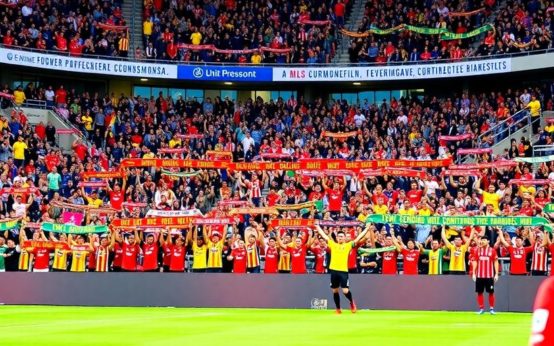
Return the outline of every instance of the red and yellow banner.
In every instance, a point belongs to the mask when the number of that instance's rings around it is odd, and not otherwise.
[[[236,208],[232,209],[229,211],[229,215],[245,215],[243,214],[252,215],[278,215],[279,213],[275,208],[257,207],[248,208],[244,207],[246,208]]]
[[[44,241],[24,241],[23,244],[23,248],[27,249],[31,248],[36,249],[40,248],[41,249],[55,250],[57,249],[66,250],[70,250],[70,248],[68,244],[64,242]]]
[[[311,201],[309,202],[302,203],[298,204],[294,204],[288,205],[289,204],[281,205],[276,205],[273,207],[279,210],[296,210],[314,207],[315,206],[315,202]]]
[[[162,228],[166,227],[177,228],[185,228],[190,227],[198,216],[187,216],[183,217],[166,217],[144,218],[132,218],[114,219],[111,224],[113,227],[120,228]]]
[[[426,177],[427,173],[423,171],[415,170],[400,168],[391,168],[387,167],[382,169],[372,170],[361,170],[359,174],[365,177],[380,176],[386,176],[384,175],[392,176],[411,177],[423,179]]]
[[[514,161],[508,160],[497,160],[499,161],[474,164],[451,165],[450,164],[449,169],[454,170],[470,170],[476,169],[499,168],[505,168],[518,166],[518,163]]]
[[[118,170],[118,171],[97,172],[93,171],[85,172],[84,171],[82,175],[83,179],[89,179],[93,178],[104,179],[118,178],[122,178],[125,176],[124,172]]]
[[[351,170],[356,171],[364,169],[391,168],[437,168],[449,166],[452,162],[452,158],[429,160],[379,160],[357,161],[350,161],[335,159],[304,159],[297,162],[240,162],[199,160],[181,159],[125,159],[121,161],[121,167],[150,167],[173,168],[214,169],[228,169],[238,171],[262,171],[285,170],[295,171],[304,170]]]
[[[328,137],[332,138],[343,139],[356,136],[360,132],[356,131],[344,132],[339,132],[335,133],[331,132],[323,131],[321,135],[323,137]]]
[[[278,227],[281,228],[302,228],[313,227],[317,224],[315,219],[275,219],[270,221],[270,225],[274,228]]]
[[[198,225],[208,225],[206,226],[213,225],[228,225],[233,223],[234,222],[233,218],[226,217],[220,218],[204,218],[198,217],[200,218],[196,218],[193,222],[193,224]]]

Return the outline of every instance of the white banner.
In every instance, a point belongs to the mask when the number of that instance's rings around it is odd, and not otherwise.
[[[146,217],[152,216],[157,217],[175,217],[196,216],[203,216],[203,215],[201,211],[197,209],[185,210],[157,210],[151,209],[147,212]]]
[[[288,68],[273,68],[273,81],[303,82],[326,81],[333,81],[337,82],[346,81],[378,81],[412,79],[422,79],[460,77],[476,75],[481,75],[511,72],[511,58],[500,59],[480,60],[451,63],[425,63],[414,65],[377,66],[357,67],[310,67]]]
[[[177,79],[177,65],[153,63],[146,63],[101,59],[96,59],[80,57],[74,57],[25,51],[2,48],[0,48],[0,63],[11,64],[21,66],[58,70],[65,72],[90,73],[107,75],[137,77],[142,78],[154,78]]]

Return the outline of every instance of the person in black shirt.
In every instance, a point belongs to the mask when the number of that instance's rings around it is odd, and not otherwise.
[[[5,270],[8,271],[18,271],[18,267],[20,252],[17,251],[17,248],[15,243],[13,239],[8,239],[7,242],[7,250],[3,253],[5,264]]]

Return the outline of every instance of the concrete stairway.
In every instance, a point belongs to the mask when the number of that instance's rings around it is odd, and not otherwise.
[[[130,42],[129,47],[129,57],[134,57],[134,52],[137,46],[144,50],[143,44],[142,33],[143,4],[143,0],[124,0],[122,4],[122,9],[123,15],[129,27]]]
[[[351,31],[357,31],[362,22],[364,16],[365,6],[367,0],[355,0],[352,7],[351,12],[346,21],[344,29]],[[338,33],[339,43],[336,54],[332,62],[335,63],[345,64],[350,63],[348,53],[348,49],[350,45],[351,39]]]

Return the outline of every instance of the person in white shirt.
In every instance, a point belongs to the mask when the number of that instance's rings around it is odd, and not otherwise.
[[[52,87],[53,86],[49,86],[47,90],[45,92],[45,96],[47,104],[47,106],[54,106],[54,103],[55,93]]]
[[[17,218],[24,217],[25,217],[28,208],[29,208],[33,201],[33,197],[32,193],[29,197],[28,203],[24,203],[22,200],[22,196],[18,195],[12,206],[13,209]]]
[[[397,117],[397,123],[401,123],[400,122],[404,124],[405,125],[409,124],[408,123],[408,117],[404,114],[402,114]]]
[[[354,120],[356,127],[361,127],[366,120],[366,117],[358,110],[357,114],[355,114],[354,119]]]
[[[526,107],[530,101],[531,100],[531,96],[528,92],[527,89],[524,89],[524,91],[520,96],[519,98],[524,107]]]
[[[251,147],[255,145],[254,139],[251,137],[250,132],[246,132],[245,136],[242,141],[243,149],[245,154],[247,153],[250,148]]]

